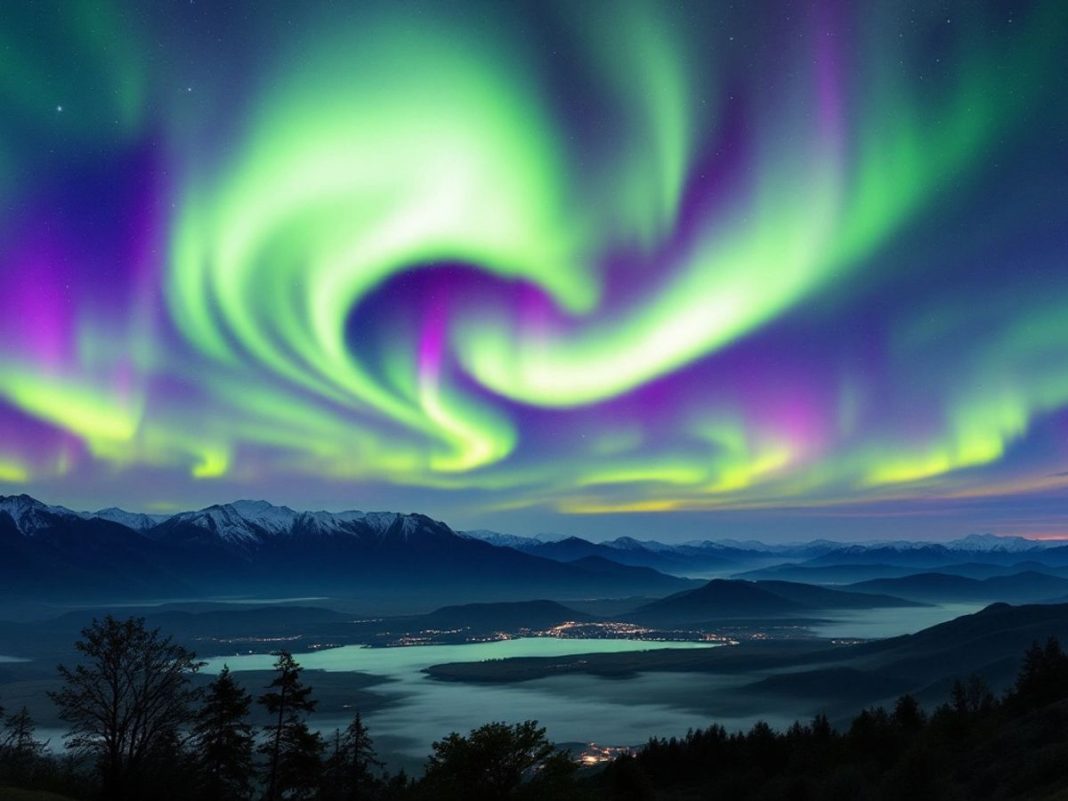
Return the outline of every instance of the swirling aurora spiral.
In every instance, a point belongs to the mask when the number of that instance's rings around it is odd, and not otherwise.
[[[955,66],[920,92],[892,64],[910,55],[874,32],[895,13],[873,11],[864,25],[836,9],[798,20],[788,42],[771,36],[759,51],[778,64],[775,77],[739,97],[741,59],[720,54],[671,10],[636,3],[621,10],[577,13],[567,21],[568,77],[582,87],[562,87],[542,53],[506,24],[493,30],[441,11],[403,17],[379,11],[371,24],[317,35],[314,48],[281,52],[219,144],[175,136],[176,198],[164,229],[168,256],[159,276],[169,319],[140,329],[149,342],[119,393],[114,359],[77,359],[44,372],[22,353],[4,353],[5,397],[13,406],[85,440],[93,457],[123,465],[184,463],[198,477],[279,470],[444,487],[520,488],[514,503],[541,502],[564,487],[581,489],[560,505],[572,511],[684,508],[719,503],[769,481],[765,494],[802,497],[824,484],[876,487],[917,481],[998,460],[1035,416],[1068,403],[1068,381],[1032,377],[993,400],[963,393],[944,399],[949,425],[916,443],[889,447],[878,437],[843,437],[849,392],[822,408],[739,401],[735,374],[717,371],[716,355],[875,268],[882,249],[967,180],[1038,96],[1027,77],[1042,72],[1055,54],[1055,3],[997,43],[997,59],[966,31]],[[627,404],[666,381],[685,398],[671,407],[685,410],[662,448],[649,445],[660,414]],[[569,437],[593,429],[592,441],[566,448],[568,463],[536,440],[539,420],[562,420]],[[1029,338],[1002,336],[1019,352],[1061,347],[1063,326],[1053,321]],[[40,466],[14,452],[0,463],[0,478],[24,478]],[[189,403],[156,402],[166,379],[195,386]],[[623,484],[641,488],[626,504],[601,499],[595,488]],[[81,324],[80,342],[105,340],[98,326]],[[46,399],[65,387],[68,404],[59,410]],[[459,268],[463,282],[434,278]],[[414,308],[374,308],[414,301]],[[413,280],[423,291],[397,289]]]

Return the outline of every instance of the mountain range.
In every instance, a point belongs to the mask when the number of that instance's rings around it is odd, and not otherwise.
[[[1010,603],[1034,603],[1068,595],[1068,579],[1032,570],[1028,570],[1010,575],[978,579],[936,572],[915,574],[898,578],[875,579],[848,585],[848,589],[858,592],[888,593],[919,601],[929,602],[981,601],[991,598]]]
[[[57,599],[162,599],[252,595],[277,597],[310,594],[379,599],[418,597],[420,608],[447,603],[551,597],[563,600],[620,597],[660,597],[700,587],[708,577],[830,585],[902,579],[916,573],[941,573],[979,582],[978,587],[957,581],[958,593],[926,595],[910,585],[865,584],[847,588],[852,592],[886,594],[916,601],[955,599],[1036,600],[1047,598],[992,579],[1021,572],[1068,573],[1068,545],[989,535],[974,535],[948,543],[911,542],[839,543],[824,540],[774,545],[738,540],[701,540],[676,545],[624,537],[598,543],[576,537],[522,537],[486,531],[456,532],[444,523],[418,513],[298,511],[263,501],[244,500],[166,515],[129,512],[113,507],[89,513],[48,505],[27,495],[0,496],[0,597]],[[775,604],[815,606],[773,593]],[[1047,597],[1068,595],[1068,584]],[[1054,581],[1031,586],[1055,589]]]
[[[240,501],[160,518],[117,513],[84,513],[46,504],[24,495],[0,498],[0,595],[51,600],[192,598],[206,596],[329,594],[345,597],[419,596],[429,606],[444,598],[459,601],[552,595],[560,598],[625,595],[663,595],[700,583],[646,569],[617,565],[588,567],[562,563],[460,536],[445,524],[420,514],[345,512],[300,512],[259,501]]]
[[[989,534],[974,534],[944,543],[900,540],[855,543],[820,540],[780,544],[767,544],[751,540],[702,540],[676,544],[622,537],[595,543],[579,537],[521,537],[486,531],[466,531],[465,536],[560,561],[596,556],[623,564],[648,567],[672,574],[703,577],[722,576],[750,579],[779,579],[831,584],[848,583],[866,579],[901,576],[923,570],[950,568],[944,572],[954,572],[962,565],[971,565],[970,577],[983,578],[996,574],[1001,567],[1006,574],[1035,566],[1068,567],[1068,543]],[[1029,560],[1033,564],[1018,567]]]

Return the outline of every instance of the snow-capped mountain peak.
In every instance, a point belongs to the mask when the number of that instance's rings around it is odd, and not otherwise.
[[[10,516],[19,532],[24,535],[31,536],[38,530],[53,525],[55,518],[59,518],[77,516],[75,512],[61,506],[49,506],[25,494],[13,496],[0,496],[0,514],[5,513]]]
[[[224,541],[233,544],[249,544],[259,542],[263,534],[272,532],[272,528],[261,525],[255,517],[251,519],[247,518],[232,504],[222,504],[207,507],[199,510],[177,514],[167,521],[171,524],[185,524],[209,531]]]
[[[1052,541],[1048,543],[1016,536],[1003,536],[990,533],[977,533],[946,543],[946,547],[952,550],[1009,552],[1013,553],[1030,551],[1063,544],[1063,542]]]
[[[354,510],[339,512],[315,511],[299,512],[285,506],[277,506],[261,500],[239,500],[173,516],[166,521],[167,525],[185,524],[206,530],[228,544],[245,549],[259,545],[270,539],[293,536],[343,536],[381,542],[389,541],[405,542],[421,531],[442,528],[423,515],[392,512],[365,512]]]
[[[502,533],[490,530],[479,529],[458,532],[462,537],[478,540],[496,546],[520,549],[539,545],[543,542],[537,538]]]
[[[117,507],[109,507],[92,512],[83,512],[79,515],[86,519],[101,519],[116,523],[139,532],[144,532],[167,519],[170,515],[140,513],[130,512]]]
[[[262,500],[239,500],[226,505],[245,521],[252,523],[266,531],[275,534],[289,532],[292,528],[295,520],[299,517],[299,513],[286,506],[276,506]]]

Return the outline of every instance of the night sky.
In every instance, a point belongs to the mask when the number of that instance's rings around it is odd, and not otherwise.
[[[24,2],[0,4],[0,487],[72,506],[169,510],[250,496],[301,507],[420,510],[462,527],[653,537],[939,538],[979,531],[1068,538],[1068,2],[480,3]]]

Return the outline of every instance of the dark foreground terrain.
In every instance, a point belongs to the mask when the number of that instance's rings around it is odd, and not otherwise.
[[[503,801],[507,799],[573,799],[577,801],[687,801],[691,799],[861,799],[1057,799],[1068,797],[1068,658],[1053,633],[1063,630],[1067,608],[998,606],[904,638],[821,649],[784,643],[715,649],[693,656],[712,660],[703,669],[774,669],[790,692],[827,692],[828,681],[853,687],[860,698],[871,684],[860,678],[864,664],[911,682],[937,701],[923,703],[910,691],[880,705],[862,705],[839,724],[821,713],[779,731],[761,722],[740,733],[714,725],[617,754],[593,767],[551,744],[537,723],[489,723],[465,734],[441,732],[419,776],[385,772],[375,754],[373,736],[357,713],[346,729],[326,738],[307,725],[320,691],[287,652],[280,652],[274,671],[255,677],[263,690],[256,698],[224,671],[209,684],[194,681],[197,664],[193,653],[136,618],[98,620],[79,635],[77,666],[62,670],[51,699],[76,739],[68,755],[44,748],[26,711],[9,707],[0,717],[0,799],[47,801],[53,792],[70,799],[339,799]],[[648,659],[665,659],[664,652],[650,652]],[[779,691],[767,679],[762,692]]]

